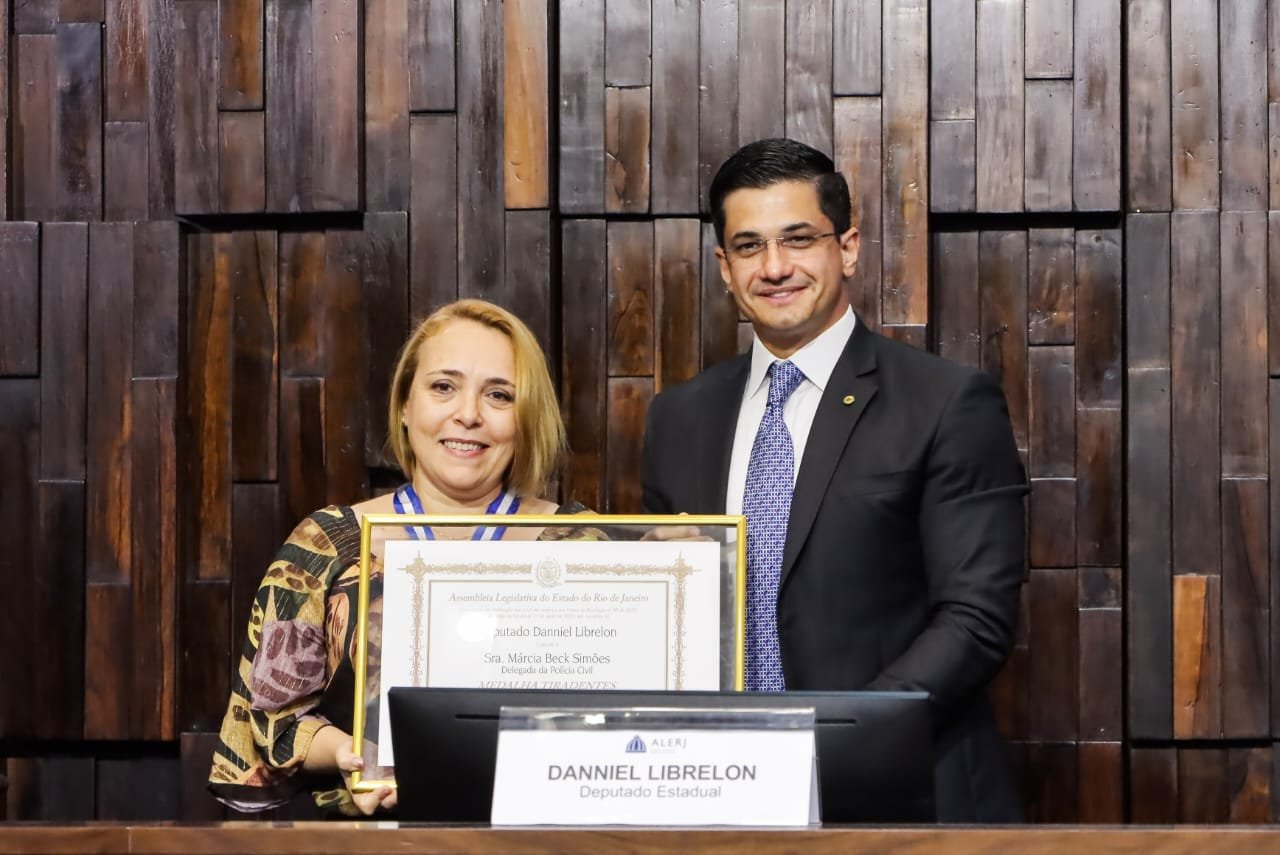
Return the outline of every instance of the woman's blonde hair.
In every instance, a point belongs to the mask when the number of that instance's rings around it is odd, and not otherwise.
[[[403,420],[403,414],[417,369],[422,345],[455,321],[472,321],[505,334],[512,343],[514,353],[516,438],[514,455],[506,479],[507,487],[523,498],[542,497],[560,465],[567,448],[566,433],[545,356],[532,332],[514,315],[500,306],[479,299],[464,299],[441,307],[425,319],[410,336],[402,349],[392,380],[388,409],[389,449],[406,477],[412,481],[415,459]]]

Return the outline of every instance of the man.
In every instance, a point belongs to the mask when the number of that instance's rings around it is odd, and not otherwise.
[[[928,692],[935,716],[936,794],[940,821],[1001,822],[1020,818],[1019,800],[984,691],[1011,649],[1024,566],[1024,479],[1001,390],[993,377],[887,339],[868,329],[851,310],[843,282],[854,273],[859,245],[846,182],[824,154],[792,140],[751,142],[725,161],[710,187],[721,278],[755,331],[753,349],[657,396],[649,410],[645,444],[644,505],[652,513],[745,513],[748,519],[747,688],[751,690],[912,690]]]

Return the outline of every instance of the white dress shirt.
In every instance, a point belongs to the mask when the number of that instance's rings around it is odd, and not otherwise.
[[[803,372],[805,378],[784,404],[783,419],[792,439],[795,471],[799,469],[807,440],[821,397],[837,362],[855,328],[856,317],[850,307],[837,322],[788,358]],[[755,336],[753,342],[750,370],[739,412],[727,482],[725,514],[741,515],[749,461],[756,434],[766,408],[769,384],[768,369],[778,358]]]

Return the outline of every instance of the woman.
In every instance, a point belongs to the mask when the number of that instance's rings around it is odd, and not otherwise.
[[[562,507],[542,497],[566,450],[565,433],[544,356],[529,329],[508,311],[481,300],[462,300],[438,310],[421,324],[406,343],[393,377],[389,407],[390,449],[408,481],[396,491],[349,507],[332,506],[315,512],[298,525],[272,562],[255,599],[246,645],[214,757],[209,786],[220,800],[241,810],[261,810],[280,805],[309,784],[319,805],[353,815],[395,806],[395,793],[390,788],[354,795],[345,787],[347,774],[364,766],[350,735],[354,682],[353,661],[361,515],[398,513],[455,514],[511,513],[530,514],[575,513],[586,509],[576,503]],[[594,529],[512,527],[503,529],[441,530],[440,536],[564,539],[598,537]],[[371,612],[380,611],[381,566],[374,561]]]

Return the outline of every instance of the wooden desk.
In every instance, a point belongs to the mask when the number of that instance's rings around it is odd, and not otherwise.
[[[1280,851],[1280,827],[1118,827],[1030,826],[1018,828],[908,828],[896,829],[832,828],[795,830],[561,829],[494,829],[486,827],[398,826],[393,823],[321,823],[265,824],[239,822],[207,825],[153,825],[89,824],[74,826],[31,824],[0,824],[0,855],[124,855],[131,852],[152,855],[438,855],[449,852],[476,855],[595,855],[599,853],[709,853],[727,855],[784,852],[823,855],[829,853],[879,855],[1143,855],[1274,855]]]

